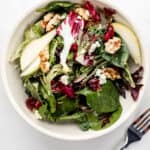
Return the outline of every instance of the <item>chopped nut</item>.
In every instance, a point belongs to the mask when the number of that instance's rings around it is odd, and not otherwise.
[[[47,49],[43,50],[39,53],[39,54],[41,62],[43,62],[48,61],[49,57],[49,53]]]
[[[41,62],[40,66],[41,70],[41,71],[45,73],[49,71],[50,64],[48,63],[50,62]]]
[[[107,79],[116,80],[116,79],[120,79],[121,77],[119,73],[116,69],[109,67],[105,68],[103,68],[103,71]]]
[[[52,30],[55,26],[56,25],[62,20],[62,18],[59,14],[55,14],[53,18],[49,20],[48,25],[47,23],[46,30],[47,32]]]
[[[45,29],[47,25],[47,22],[46,22],[42,20],[40,23],[42,28]]]
[[[54,13],[49,13],[45,15],[43,19],[45,23],[46,22],[49,22],[50,18],[51,20],[54,15]]]
[[[81,16],[84,20],[88,20],[90,15],[88,11],[89,10],[87,10],[83,8],[77,8],[76,7],[75,12]]]
[[[107,53],[114,54],[115,53],[120,49],[121,45],[121,39],[117,37],[113,37],[113,38],[108,40],[105,44],[105,50]]]

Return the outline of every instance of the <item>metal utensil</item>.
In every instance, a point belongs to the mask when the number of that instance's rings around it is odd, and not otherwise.
[[[125,143],[124,146],[119,150],[125,150],[131,143],[141,140],[141,139],[145,133],[147,133],[150,128],[150,108],[149,108],[131,124],[128,129],[127,132]]]

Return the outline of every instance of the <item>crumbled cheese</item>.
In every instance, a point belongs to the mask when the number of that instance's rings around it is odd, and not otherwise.
[[[85,58],[84,60],[84,55],[83,54],[78,56],[77,55],[76,61],[83,65],[86,65]]]
[[[81,51],[77,54],[76,61],[83,65],[86,65],[86,62],[84,58],[86,51],[85,49],[81,49],[83,50],[79,50]]]
[[[63,84],[68,85],[69,83],[69,77],[70,76],[64,75],[60,77],[60,80]]]
[[[36,110],[35,109],[34,114],[36,118],[36,119],[41,120],[42,118],[42,116],[40,115],[38,110]]]
[[[107,53],[114,54],[115,53],[120,49],[121,45],[121,39],[117,37],[113,37],[113,38],[108,40],[105,44],[105,50]]]
[[[96,49],[97,48],[101,46],[99,42],[97,40],[96,42],[92,44],[89,50],[89,54],[93,53]]]
[[[107,82],[106,77],[102,70],[101,69],[97,69],[95,75],[95,76],[99,78],[100,82],[100,84],[105,84]]]

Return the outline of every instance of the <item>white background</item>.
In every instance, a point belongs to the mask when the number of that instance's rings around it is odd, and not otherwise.
[[[0,79],[0,150],[61,150],[91,150],[117,150],[117,148],[123,139],[125,131],[128,126],[134,118],[147,108],[150,107],[150,91],[149,93],[150,86],[150,80],[146,82],[148,82],[149,86],[148,86],[140,106],[130,119],[125,124],[115,131],[110,134],[103,137],[88,141],[74,142],[70,142],[58,140],[46,136],[38,132],[27,124],[15,111],[8,99],[5,92]],[[11,31],[21,15],[25,12],[26,9],[30,9],[34,5],[42,1],[43,0],[0,0],[1,4],[0,7],[0,50],[4,52],[6,48],[4,48],[7,43],[8,35]],[[123,10],[128,13],[137,25],[144,39],[143,43],[144,43],[146,48],[150,50],[150,4],[148,0],[111,0]],[[132,145],[127,149],[132,150],[150,150],[150,133],[149,133],[143,137],[142,141],[136,143]]]

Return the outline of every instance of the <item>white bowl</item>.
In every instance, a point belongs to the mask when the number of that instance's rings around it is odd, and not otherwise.
[[[120,99],[123,109],[123,111],[119,120],[110,127],[109,128],[98,131],[94,131],[90,130],[85,132],[80,130],[76,124],[56,124],[58,125],[44,122],[37,120],[36,119],[32,113],[26,108],[25,104],[25,100],[27,96],[25,93],[18,73],[12,64],[11,65],[8,61],[10,54],[12,54],[20,42],[22,40],[24,31],[28,24],[32,23],[32,22],[38,18],[40,14],[35,12],[36,8],[38,8],[42,6],[44,6],[48,3],[45,1],[31,9],[31,11],[25,13],[18,25],[16,27],[10,38],[7,49],[4,53],[2,61],[2,69],[1,74],[2,72],[2,77],[7,94],[14,107],[21,116],[33,127],[39,131],[49,136],[61,139],[68,140],[85,140],[94,138],[99,137],[105,134],[109,133],[115,129],[116,129],[131,116],[139,104],[141,100],[144,90],[145,86],[144,86],[140,92],[139,98],[138,98],[137,102],[134,102],[130,96],[129,94],[125,100],[121,98]],[[118,21],[124,22],[126,24],[130,25],[137,35],[139,39],[139,41],[142,41],[136,29],[136,24],[133,24],[127,15],[126,15],[119,9],[115,7],[112,3],[108,2],[105,1],[107,0],[95,1],[97,0],[91,2],[98,6],[104,6],[111,7],[115,9],[119,12],[118,19]],[[145,85],[148,72],[147,70],[148,58],[146,55],[146,53],[143,48],[142,43],[141,43],[143,62],[144,69],[144,73],[143,84]],[[71,0],[74,2],[82,2],[79,0]]]

